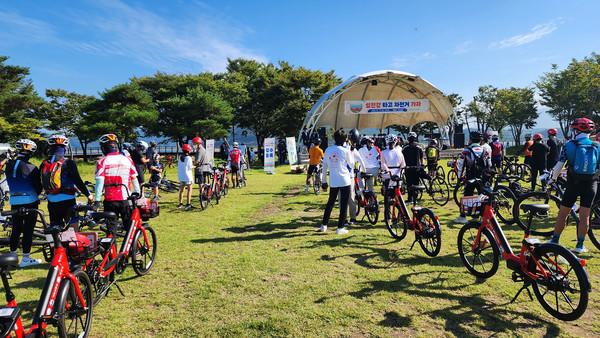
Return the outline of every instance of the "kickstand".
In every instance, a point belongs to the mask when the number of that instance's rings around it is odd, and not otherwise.
[[[416,239],[415,239],[410,248],[410,250],[412,250],[415,244],[415,242],[416,244],[418,240]]]
[[[522,287],[521,288],[513,298],[510,303],[513,303],[517,298],[523,290],[526,290],[531,301],[532,300],[533,300],[531,293],[529,289],[530,283],[524,283]]]
[[[116,281],[112,284],[114,284],[114,287],[115,285],[123,297],[126,297],[124,293]]]

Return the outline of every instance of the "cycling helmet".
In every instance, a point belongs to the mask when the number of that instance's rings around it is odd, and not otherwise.
[[[491,136],[491,134],[487,132],[486,132],[482,134],[482,136],[484,140],[488,140]]]
[[[150,146],[152,147],[156,147],[157,146],[157,142],[153,140],[153,141],[150,142]]]
[[[37,150],[37,146],[36,143],[31,140],[27,139],[21,139],[16,142],[16,146],[17,151],[21,152],[26,151],[33,153]]]
[[[579,118],[577,119],[571,123],[571,128],[574,129],[578,130],[584,133],[590,133],[594,128],[595,130],[595,125],[593,121],[589,119],[585,118]]]
[[[393,134],[390,134],[385,137],[386,144],[395,144],[397,141],[397,136]]]
[[[470,139],[474,142],[478,142],[480,141],[482,137],[482,133],[478,131],[471,131],[469,135]]]
[[[192,143],[197,144],[202,144],[202,139],[199,137],[195,137],[194,139],[193,137]]]
[[[53,135],[48,138],[48,142],[50,146],[57,145],[68,147],[69,143],[69,139],[66,136],[62,135]]]
[[[144,150],[146,150],[148,148],[148,144],[144,141],[139,141],[136,145]]]
[[[123,148],[128,149],[132,147],[131,143],[127,142],[124,142],[123,144]]]
[[[233,142],[233,148],[238,148],[239,147],[239,143],[237,142]]]
[[[417,138],[417,136],[416,132],[409,132],[408,137],[409,138],[414,137],[412,138]]]
[[[184,144],[181,148],[183,151],[190,152],[192,149],[192,147],[188,144]]]
[[[523,136],[527,139],[530,139],[531,138],[531,134],[529,133],[528,133]]]
[[[100,137],[99,142],[100,144],[117,143],[118,143],[118,139],[116,135],[114,134],[105,134]]]
[[[319,138],[317,138],[313,140],[314,144],[317,145],[321,144],[322,140]]]
[[[496,134],[493,134],[492,136],[492,140],[498,140],[499,138],[500,137]]]
[[[430,142],[431,145],[437,145],[437,140],[433,139],[431,139]]]
[[[359,131],[355,128],[354,128],[350,131],[349,136],[350,139],[352,144],[355,144],[359,142]]]
[[[550,129],[546,132],[550,135],[557,135],[558,133],[557,129],[556,128],[552,128]]]
[[[541,134],[538,133],[534,135],[533,138],[534,142],[535,140],[539,140],[543,139],[543,136]]]

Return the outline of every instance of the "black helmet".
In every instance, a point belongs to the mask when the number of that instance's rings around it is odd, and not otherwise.
[[[322,141],[320,138],[315,138],[313,141],[315,145],[320,145]]]
[[[153,141],[150,142],[150,146],[152,147],[156,147],[157,146],[157,142],[153,140]]]
[[[470,139],[474,142],[480,142],[482,137],[482,133],[478,131],[471,131],[469,135]]]
[[[350,139],[352,144],[355,144],[359,142],[359,131],[355,128],[354,128],[350,131],[349,136]]]

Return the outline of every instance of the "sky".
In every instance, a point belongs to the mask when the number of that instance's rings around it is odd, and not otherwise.
[[[377,70],[400,70],[421,76],[443,92],[460,94],[466,103],[472,100],[479,86],[490,85],[502,88],[531,86],[556,63],[563,70],[572,59],[580,60],[594,52],[600,52],[600,0],[493,1],[353,1],[242,1],[238,0],[222,1],[132,1],[0,0],[0,55],[9,56],[8,64],[29,67],[32,81],[38,93],[44,95],[45,89],[58,88],[92,96],[134,77],[151,76],[157,72],[176,73],[224,72],[228,58],[244,58],[267,62],[286,61],[295,66],[328,72],[332,70],[343,79]],[[548,115],[541,114],[537,127],[556,127]]]

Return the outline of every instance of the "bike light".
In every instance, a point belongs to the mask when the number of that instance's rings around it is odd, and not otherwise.
[[[437,214],[435,217],[435,219],[439,221],[439,218]]]
[[[584,267],[586,266],[586,262],[585,259],[579,259],[581,266]]]

